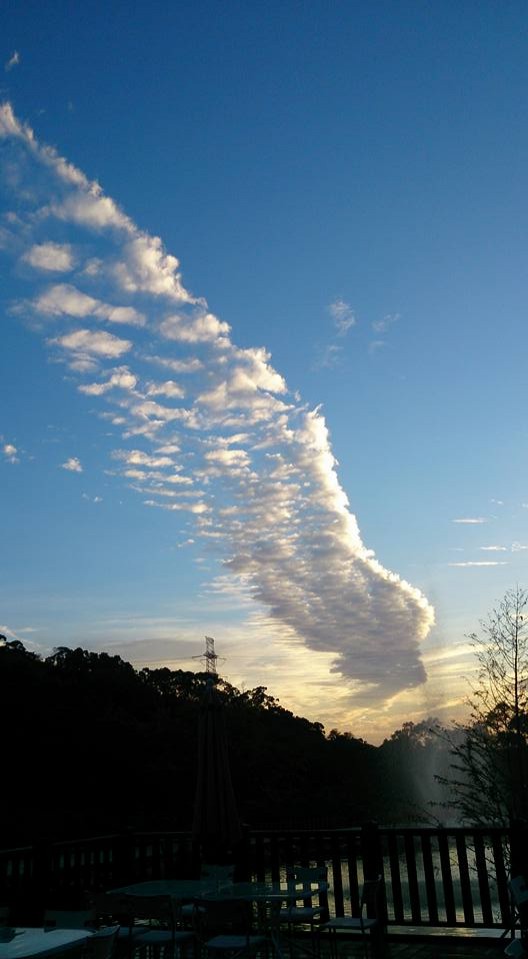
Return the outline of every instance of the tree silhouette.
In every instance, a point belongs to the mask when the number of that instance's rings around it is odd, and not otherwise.
[[[479,825],[491,824],[506,825],[513,819],[528,818],[528,592],[518,587],[507,592],[499,604],[481,624],[481,631],[470,636],[478,664],[477,680],[469,700],[470,722],[456,725],[446,738],[451,750],[451,765],[448,775],[439,778],[451,791],[451,803],[463,821]]]

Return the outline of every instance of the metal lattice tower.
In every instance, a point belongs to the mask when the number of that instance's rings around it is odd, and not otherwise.
[[[218,658],[214,648],[214,638],[205,635],[206,649],[200,656],[197,656],[192,658],[204,660],[205,668],[205,672],[213,675],[217,675],[217,662]]]

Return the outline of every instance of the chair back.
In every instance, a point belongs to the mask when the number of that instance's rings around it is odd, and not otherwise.
[[[294,866],[286,868],[286,879],[289,892],[306,892],[310,891],[318,900],[319,905],[327,909],[327,901],[326,892],[328,888],[328,870],[326,866],[305,867],[301,866]],[[312,904],[312,899],[310,896],[310,900],[303,899],[304,904]]]
[[[504,951],[504,955],[512,959],[526,959],[526,953],[522,944],[522,940],[518,939],[514,939],[509,944]]]
[[[328,870],[326,866],[305,867],[299,866],[293,866],[286,869],[286,878],[288,884],[303,891],[311,889],[316,893],[328,887]]]
[[[514,902],[517,907],[528,903],[528,888],[524,876],[518,875],[510,880],[508,884]]]

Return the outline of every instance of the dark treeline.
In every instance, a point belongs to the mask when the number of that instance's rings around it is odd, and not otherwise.
[[[16,640],[0,645],[0,718],[2,733],[3,786],[0,792],[0,843],[4,848],[42,838],[71,838],[129,829],[150,830],[190,828],[196,776],[198,714],[208,674],[166,669],[135,669],[118,656],[61,647],[44,659],[28,651]],[[293,715],[261,687],[242,692],[218,678],[218,687],[225,704],[233,781],[242,819],[251,827],[318,825],[351,826],[373,818],[385,824],[433,819],[428,802],[438,798],[434,775],[445,770],[447,754],[444,742],[431,731],[432,719],[419,724],[408,723],[377,748],[347,732],[331,731],[327,736],[322,725]]]

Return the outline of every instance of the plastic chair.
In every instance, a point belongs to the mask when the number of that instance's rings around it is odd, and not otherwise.
[[[512,878],[508,883],[512,904],[512,936],[515,936],[515,932],[518,922],[521,933],[521,940],[523,940],[523,950],[526,951],[526,945],[524,941],[527,936],[528,902],[528,888],[524,876],[520,875]],[[517,953],[510,953],[511,956]],[[515,942],[515,938],[511,945]]]
[[[383,880],[380,875],[376,880],[365,880],[362,891],[360,903],[360,913],[358,917],[346,916],[335,917],[322,925],[321,930],[329,930],[331,955],[337,959],[337,931],[345,931],[361,934],[363,943],[364,956],[368,957],[368,942],[366,932],[370,933],[368,939],[372,940],[373,933],[381,938],[384,931],[384,915],[382,909],[382,896]]]
[[[205,951],[206,955],[217,955],[223,953],[232,958],[256,953],[263,949],[267,950],[268,939],[265,935],[254,932],[252,926],[253,910],[251,902],[235,900],[212,900],[202,899],[199,904],[201,908],[200,918],[203,939],[202,946]]]
[[[280,924],[286,924],[289,928],[289,935],[293,934],[293,925],[307,924],[310,928],[310,932],[313,941],[316,927],[316,920],[320,921],[322,916],[326,911],[326,905],[321,904],[321,893],[326,892],[328,888],[328,871],[326,866],[307,867],[295,866],[287,868],[286,875],[287,885],[290,892],[311,893],[310,899],[307,901],[305,896],[300,896],[298,901],[302,901],[302,905],[297,905],[294,901],[280,909],[276,918]],[[312,898],[317,898],[317,904],[313,905]],[[318,946],[318,942],[314,944]]]
[[[514,939],[509,944],[504,951],[504,955],[512,959],[526,959],[527,954],[520,939]]]
[[[181,910],[168,895],[152,896],[131,896],[125,896],[128,901],[129,915],[132,921],[130,927],[131,938],[134,948],[142,946],[170,946],[183,952],[188,945],[195,942],[195,935],[194,931],[177,928]]]
[[[233,882],[235,865],[229,864],[220,865],[203,863],[201,867],[200,877],[203,879],[211,879],[219,886],[225,887],[225,885]],[[196,903],[187,902],[182,904],[181,909],[181,917],[184,923],[190,923],[195,922],[197,915],[202,911],[202,907]]]

